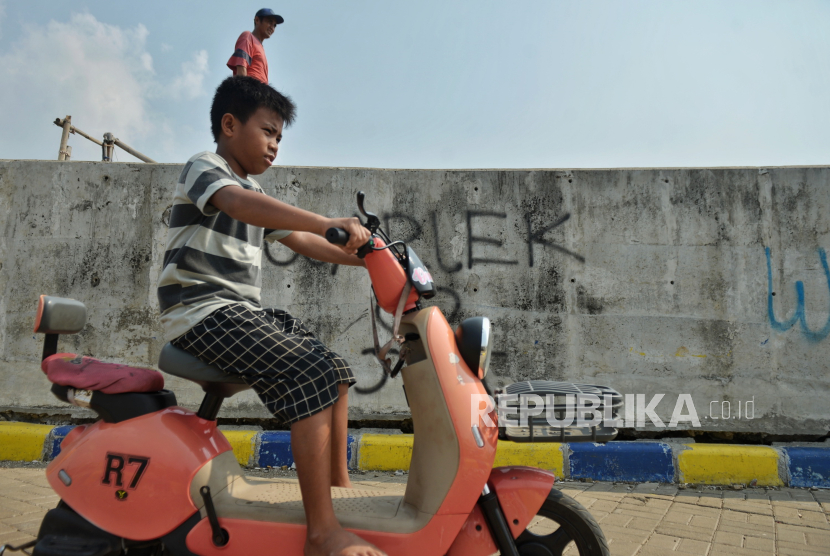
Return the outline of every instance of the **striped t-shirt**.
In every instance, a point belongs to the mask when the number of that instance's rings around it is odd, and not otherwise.
[[[264,229],[241,222],[220,211],[208,202],[212,195],[224,186],[238,186],[264,194],[259,185],[252,179],[244,179],[234,173],[223,158],[214,153],[202,152],[192,157],[185,166],[176,185],[170,217],[166,248],[157,292],[166,340],[174,339],[186,332],[218,308],[233,303],[240,303],[253,310],[260,310],[262,240],[274,241],[289,236],[290,231]]]

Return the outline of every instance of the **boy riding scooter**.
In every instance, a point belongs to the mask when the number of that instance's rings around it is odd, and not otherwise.
[[[263,240],[278,241],[298,253],[325,262],[364,267],[364,262],[354,254],[370,239],[370,233],[357,218],[327,218],[287,204],[266,195],[250,176],[264,173],[276,158],[283,128],[292,124],[296,110],[292,101],[269,86],[249,77],[229,77],[217,89],[211,109],[212,132],[217,145],[216,153],[202,152],[189,159],[176,185],[158,296],[166,339],[179,348],[251,386],[275,418],[291,425],[291,443],[308,524],[304,553],[308,556],[379,556],[385,553],[341,527],[333,511],[330,486],[350,487],[347,465],[347,433],[348,387],[356,381],[347,363],[317,340],[298,319],[281,310],[263,309],[260,304],[260,268]],[[328,228],[342,228],[351,235],[343,247],[332,245],[323,238]]]
[[[494,342],[488,317],[469,317],[453,329],[438,307],[420,304],[436,295],[437,286],[412,247],[385,234],[378,216],[364,209],[364,192],[357,193],[358,208],[367,220],[361,227],[352,219],[326,219],[269,199],[246,174],[265,171],[275,156],[282,127],[293,119],[293,105],[269,87],[248,78],[234,78],[220,85],[212,110],[219,152],[198,154],[185,168],[177,187],[159,292],[169,342],[161,349],[158,366],[164,372],[199,384],[206,394],[197,412],[181,407],[159,371],[100,361],[90,356],[59,352],[59,336],[81,333],[87,323],[87,309],[82,301],[42,294],[35,314],[34,333],[43,334],[41,366],[59,400],[95,411],[99,420],[70,430],[46,470],[47,481],[61,500],[43,518],[37,539],[21,546],[0,546],[0,551],[33,548],[31,556],[240,556],[252,554],[370,556],[490,556],[562,556],[572,543],[581,556],[609,556],[608,545],[595,519],[576,501],[554,487],[554,474],[528,467],[494,467],[499,431],[493,406],[480,407]],[[352,377],[348,366],[285,312],[259,309],[259,269],[261,241],[275,238],[300,252],[328,261],[361,264],[351,253],[359,245],[379,308],[394,317],[393,341],[375,351],[381,359],[392,342],[399,342],[401,358],[393,369],[383,360],[390,378],[400,373],[415,433],[405,494],[332,487],[332,483],[348,486],[344,455],[346,392]],[[223,400],[253,386],[273,413],[292,424],[292,446],[301,484],[246,476],[216,421]],[[328,243],[347,246],[348,254],[330,247],[317,238],[324,229]]]

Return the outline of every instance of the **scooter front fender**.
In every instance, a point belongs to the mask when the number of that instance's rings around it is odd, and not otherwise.
[[[501,508],[514,539],[521,535],[542,506],[550,492],[555,480],[554,474],[539,469],[527,467],[499,467],[493,469],[488,480],[489,488],[496,493]],[[476,505],[450,549],[447,556],[487,556],[499,551],[480,506]]]

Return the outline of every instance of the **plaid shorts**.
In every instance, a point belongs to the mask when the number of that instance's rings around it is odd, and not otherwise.
[[[231,304],[218,309],[171,343],[206,363],[216,366],[227,374],[237,376],[253,388],[270,412],[284,423],[293,423],[317,413],[334,404],[338,398],[338,384],[354,384],[356,380],[349,366],[344,359],[324,346],[304,325],[302,321],[281,310],[269,309],[253,311],[240,304]]]

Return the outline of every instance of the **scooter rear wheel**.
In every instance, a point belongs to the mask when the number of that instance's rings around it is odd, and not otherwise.
[[[561,556],[571,542],[575,543],[579,556],[609,556],[610,552],[604,535],[595,519],[581,504],[571,497],[553,488],[526,531],[515,540],[520,556]],[[552,526],[559,526],[551,532]]]

